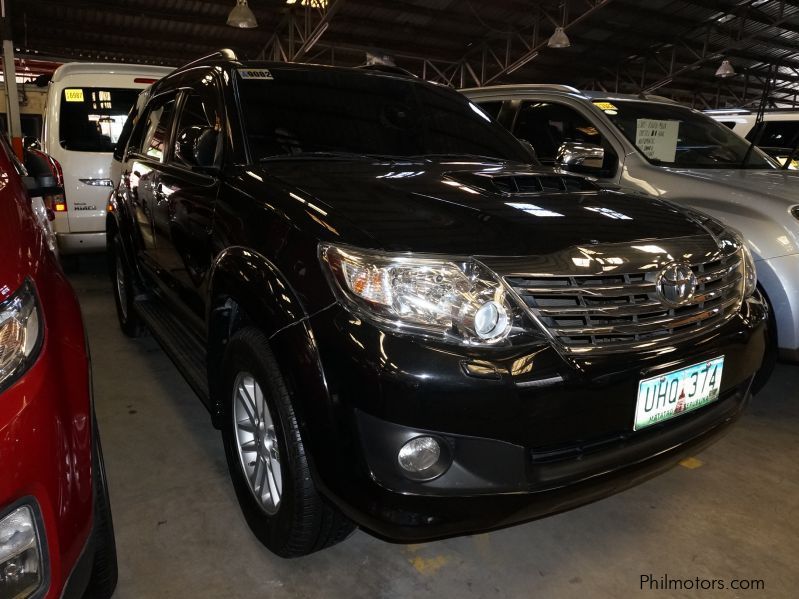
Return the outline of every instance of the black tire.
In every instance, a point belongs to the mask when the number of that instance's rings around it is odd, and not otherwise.
[[[134,300],[135,290],[130,269],[127,263],[120,238],[115,236],[111,245],[108,249],[108,262],[118,320],[121,329],[126,336],[134,338],[142,336],[144,332],[144,327],[134,307]],[[125,286],[120,288],[119,277]],[[123,298],[122,288],[125,290]]]
[[[114,530],[103,457],[98,430],[95,421],[95,443],[93,473],[95,492],[94,525],[93,533],[94,537],[94,555],[90,579],[83,599],[108,599],[112,596],[117,585],[118,577],[118,566]]]
[[[766,336],[766,346],[763,361],[753,380],[751,388],[752,394],[758,394],[765,386],[769,380],[775,368],[779,356],[777,327],[773,309],[769,300],[763,290],[759,288],[760,292],[767,304],[769,311],[768,324]]]
[[[354,524],[320,496],[313,483],[305,450],[298,426],[289,391],[265,335],[256,328],[244,328],[234,334],[227,346],[223,359],[223,383],[220,388],[225,409],[222,428],[225,451],[232,480],[243,515],[254,534],[272,552],[284,558],[303,556],[333,545],[345,539],[355,528]],[[253,376],[260,388],[274,424],[280,459],[282,491],[276,513],[270,516],[255,497],[244,471],[238,449],[237,429],[234,416],[234,387],[239,373],[247,373]]]

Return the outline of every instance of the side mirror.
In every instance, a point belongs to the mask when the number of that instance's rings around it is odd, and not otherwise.
[[[34,149],[35,150],[41,150],[41,144],[40,140],[35,137],[31,136],[24,136],[22,142],[23,140],[23,146],[24,150]]]
[[[559,148],[556,157],[556,164],[566,170],[577,173],[598,174],[602,171],[605,153],[604,149],[599,146],[577,142],[564,142]]]
[[[26,176],[21,179],[31,198],[38,197],[46,198],[50,196],[63,196],[64,192],[64,188],[57,185],[55,178],[48,176]]]
[[[535,165],[540,165],[540,161],[538,159],[537,154],[533,145],[527,140],[522,138],[518,138],[521,143],[529,153],[532,158],[531,163]]]
[[[215,164],[218,136],[218,132],[214,129],[210,127],[191,126],[181,131],[177,138],[175,150],[176,156],[182,161],[187,164],[204,168],[213,168]]]

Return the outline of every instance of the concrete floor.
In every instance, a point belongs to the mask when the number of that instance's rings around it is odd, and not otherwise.
[[[103,439],[120,560],[118,599],[181,598],[323,597],[327,598],[474,597],[614,598],[651,595],[665,597],[798,597],[799,575],[799,367],[782,365],[733,431],[713,447],[662,476],[627,492],[571,512],[493,533],[409,546],[388,544],[359,531],[343,544],[300,560],[286,561],[269,554],[251,535],[239,511],[228,476],[220,438],[203,407],[152,338],[129,340],[117,328],[110,287],[100,258],[84,258],[70,276],[81,300],[92,349],[96,408]],[[676,579],[763,579],[765,591],[640,591],[640,576],[645,574]]]

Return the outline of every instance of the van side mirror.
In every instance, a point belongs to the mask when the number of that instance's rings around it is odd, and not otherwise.
[[[591,144],[587,144],[579,142],[564,142],[559,148],[556,157],[556,164],[562,168],[571,172],[598,175],[602,173],[605,152],[602,147]]]

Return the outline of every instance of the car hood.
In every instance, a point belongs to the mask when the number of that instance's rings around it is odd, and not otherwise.
[[[799,203],[799,172],[773,169],[667,169],[671,173],[714,184],[729,189],[733,196],[724,198],[734,201],[750,198],[752,194],[768,198],[781,205],[791,205]]]
[[[655,199],[626,194],[616,190],[593,188],[589,191],[529,191],[558,182],[562,178],[570,179],[573,187],[586,186],[573,176],[516,164],[459,160],[445,161],[299,160],[277,160],[264,163],[259,169],[248,169],[242,179],[254,198],[265,184],[280,187],[291,205],[322,226],[323,236],[330,240],[388,250],[473,255],[527,255],[551,253],[571,246],[627,242],[707,234],[706,230],[672,205]],[[521,188],[530,192],[503,192],[509,188]]]

